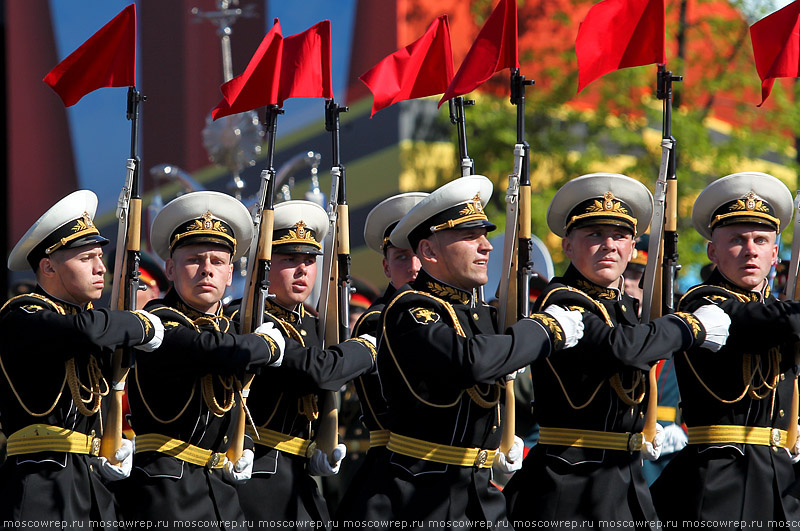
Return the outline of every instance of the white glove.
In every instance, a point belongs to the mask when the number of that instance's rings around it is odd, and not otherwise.
[[[641,453],[644,458],[650,461],[656,461],[661,455],[665,435],[664,434],[664,428],[660,424],[656,424],[656,433],[653,438],[652,442],[645,440],[641,448]]]
[[[521,374],[525,372],[527,368],[527,366],[525,366],[505,376],[504,378],[506,382],[512,382],[516,379],[518,374]]]
[[[800,462],[800,438],[799,436],[793,447],[790,449],[787,448],[787,452],[789,452],[789,455],[793,464],[796,464]],[[798,424],[798,433],[800,433],[800,424]]]
[[[153,339],[146,343],[134,347],[147,352],[151,352],[157,349],[162,343],[164,336],[164,327],[159,317],[153,314],[143,310],[133,310],[134,313],[137,313],[145,317],[151,323],[155,330]]]
[[[245,449],[242,455],[235,463],[226,458],[222,473],[225,480],[232,485],[242,484],[252,477],[254,458],[254,452],[249,449]]]
[[[730,317],[719,307],[712,304],[702,306],[693,312],[694,316],[701,322],[706,331],[706,338],[700,347],[708,349],[714,352],[719,351],[725,344],[729,335],[729,329],[731,322]]]
[[[688,443],[688,437],[685,431],[677,424],[668,424],[664,429],[664,438],[661,451],[664,455],[677,452],[683,449]]]
[[[510,474],[522,468],[524,443],[520,437],[514,435],[514,442],[507,453],[507,455],[502,452],[498,451],[492,467],[495,472]]]
[[[373,347],[377,347],[377,341],[375,336],[368,334],[363,334],[357,337],[359,337],[359,338],[367,341],[373,345]]]
[[[279,352],[277,360],[269,365],[272,367],[279,367],[281,364],[284,356],[285,346],[285,340],[281,332],[275,328],[273,322],[269,321],[260,325],[255,331],[255,333],[266,335],[272,339],[276,343]]]
[[[133,460],[133,443],[127,439],[122,439],[122,445],[115,453],[115,459],[120,463],[117,465],[113,465],[104,457],[91,457],[90,462],[102,477],[108,481],[118,481],[129,477],[132,468]]]
[[[581,312],[573,310],[568,310],[556,305],[550,305],[544,309],[544,313],[548,314],[556,320],[563,330],[565,334],[565,344],[564,348],[574,347],[583,336],[584,327],[583,318]]]
[[[315,450],[310,459],[308,470],[310,475],[317,476],[329,476],[338,474],[342,461],[346,454],[346,448],[344,444],[338,444],[334,449],[332,453],[334,464],[330,464],[328,456],[319,449]]]

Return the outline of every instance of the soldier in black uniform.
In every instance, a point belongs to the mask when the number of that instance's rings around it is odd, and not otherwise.
[[[478,288],[488,281],[487,266],[491,247],[486,234],[495,228],[482,210],[492,194],[492,183],[485,177],[476,175],[456,179],[427,196],[400,221],[389,237],[396,248],[413,248],[423,267],[414,281],[400,288],[387,304],[381,317],[378,360],[380,380],[388,409],[383,424],[390,432],[386,455],[374,465],[368,479],[354,495],[351,512],[342,518],[380,525],[380,521],[403,521],[409,528],[424,529],[448,526],[448,522],[475,522],[475,526],[506,525],[505,501],[500,491],[491,482],[491,472],[501,437],[502,401],[505,376],[576,341],[583,331],[579,313],[553,308],[516,323],[503,334],[498,334],[495,309],[478,298]]]
[[[410,248],[399,248],[391,244],[389,236],[401,218],[429,194],[421,192],[407,192],[387,198],[372,209],[367,216],[364,228],[364,238],[368,247],[383,255],[382,265],[385,276],[390,280],[384,292],[359,319],[353,328],[352,335],[357,338],[366,334],[376,338],[380,335],[379,326],[380,315],[387,302],[393,297],[399,287],[411,282],[416,278],[421,266],[420,262]],[[385,451],[389,432],[383,424],[381,418],[385,413],[385,406],[377,373],[371,373],[355,379],[353,383],[359,398],[361,409],[360,423],[368,432],[368,449],[366,457],[358,464],[359,470],[352,480],[353,487],[351,492],[355,493],[371,473],[373,465]],[[355,494],[351,495],[346,493],[339,507],[337,516],[346,520],[351,510],[348,506],[353,501]]]
[[[661,519],[730,521],[728,528],[738,527],[735,521],[747,521],[750,526],[775,521],[780,525],[800,520],[800,501],[786,494],[795,477],[791,458],[797,458],[797,342],[800,335],[800,305],[795,302],[778,302],[771,293],[767,277],[778,256],[777,235],[792,221],[793,199],[785,185],[773,176],[755,172],[741,172],[718,179],[705,188],[695,202],[692,217],[696,230],[709,240],[707,254],[716,267],[706,282],[689,290],[679,303],[679,310],[691,311],[708,306],[719,306],[731,316],[731,335],[726,346],[715,354],[696,347],[674,356],[681,398],[682,418],[688,427],[689,443],[668,466],[650,489]]]
[[[565,528],[577,522],[597,523],[604,520],[630,526],[635,520],[656,522],[656,515],[642,471],[642,458],[656,459],[660,450],[658,436],[646,442],[643,435],[648,391],[648,371],[652,365],[678,351],[707,342],[717,348],[727,335],[728,318],[722,311],[672,314],[639,326],[637,302],[624,293],[623,273],[633,254],[633,237],[646,231],[652,212],[652,197],[644,185],[624,175],[600,173],[582,176],[569,181],[555,194],[547,214],[549,229],[563,238],[562,249],[572,261],[563,277],[553,279],[537,301],[538,308],[555,303],[584,312],[585,332],[579,344],[553,357],[535,362],[531,371],[535,395],[534,414],[540,425],[540,441],[527,456],[521,469],[505,488],[511,522],[540,520],[563,521]]]
[[[318,321],[304,306],[313,288],[316,277],[316,262],[329,222],[326,212],[316,204],[306,201],[286,201],[275,206],[272,262],[269,274],[271,298],[266,301],[265,323],[272,323],[286,338],[285,359],[280,369],[260,373],[253,381],[247,403],[257,430],[247,427],[255,446],[255,460],[252,479],[239,487],[239,496],[247,519],[254,522],[279,521],[288,527],[327,526],[330,518],[326,504],[313,477],[337,474],[346,452],[345,445],[339,444],[330,456],[323,454],[314,441],[322,420],[318,418],[323,393],[337,391],[350,380],[374,369],[375,345],[364,339],[351,339],[322,350],[317,331]],[[232,318],[238,320],[238,310],[234,310]]]
[[[100,298],[104,285],[103,247],[107,242],[92,223],[98,202],[94,193],[82,189],[67,196],[42,215],[14,247],[8,259],[9,268],[16,271],[33,270],[37,280],[34,292],[10,299],[0,311],[0,324],[4,339],[0,360],[2,383],[0,387],[0,420],[8,437],[8,457],[0,470],[0,527],[38,527],[66,521],[72,526],[91,529],[117,520],[113,500],[104,480],[124,479],[130,471],[130,440],[115,455],[122,463],[118,467],[98,456],[101,431],[100,412],[102,397],[109,392],[112,352],[118,347],[156,348],[163,337],[163,328],[158,318],[147,313],[93,309],[92,302]]]
[[[245,372],[256,372],[259,368],[281,363],[283,337],[269,325],[259,327],[253,334],[235,335],[230,319],[223,315],[222,300],[226,287],[231,285],[234,262],[244,255],[252,239],[252,217],[242,203],[223,193],[204,191],[183,195],[166,205],[153,222],[151,240],[158,255],[166,261],[165,272],[173,285],[164,298],[150,301],[146,308],[162,318],[165,328],[164,344],[150,355],[139,356],[129,378],[129,397],[132,427],[136,433],[134,468],[120,501],[128,519],[178,527],[187,524],[220,529],[246,527],[234,484],[247,479],[252,462],[252,451],[245,449],[244,456],[235,463],[225,460],[237,424],[240,381]]]

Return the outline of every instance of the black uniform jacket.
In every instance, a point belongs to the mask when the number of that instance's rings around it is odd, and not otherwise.
[[[730,335],[725,346],[716,353],[697,348],[675,355],[675,364],[681,398],[682,417],[688,428],[712,426],[743,426],[787,430],[798,421],[790,416],[797,372],[796,344],[800,335],[800,303],[776,301],[767,288],[763,292],[743,290],[730,282],[718,271],[714,271],[706,283],[689,290],[679,303],[679,309],[690,311],[707,304],[717,304],[731,316]],[[795,477],[788,451],[764,445],[733,443],[693,444],[691,435],[689,443],[667,467],[652,488],[654,502],[662,519],[777,521],[796,521],[800,519],[800,502],[785,494]]]
[[[370,446],[365,456],[352,451],[350,445],[352,441],[348,441],[348,458],[351,462],[345,464],[359,468],[352,475],[349,483],[352,487],[347,488],[338,506],[336,518],[346,520],[353,510],[351,504],[357,502],[356,498],[361,485],[365,483],[372,472],[376,462],[386,451],[385,444],[374,446],[369,443],[369,432],[388,431],[385,425],[386,405],[377,371],[361,375],[352,382],[357,395],[361,413],[357,427],[362,429],[356,442],[361,450],[363,443]],[[361,316],[353,327],[352,336],[357,337],[368,334],[376,338],[380,337],[380,316],[383,309],[396,292],[396,288],[390,283],[384,292]]]
[[[292,437],[313,440],[319,423],[317,419],[322,391],[335,392],[355,377],[374,370],[375,348],[365,340],[351,339],[325,349],[321,349],[317,331],[317,319],[301,305],[290,311],[268,298],[264,322],[272,322],[284,335],[287,344],[281,367],[262,371],[253,381],[247,403],[255,425]],[[308,459],[259,444],[255,444],[255,460],[253,478],[239,488],[240,499],[247,519],[253,521],[328,522],[330,518],[325,502],[307,468]],[[232,319],[238,319],[238,310],[232,305]]]
[[[46,424],[100,437],[100,415],[79,412],[75,402],[92,396],[82,388],[77,396],[68,381],[73,380],[78,390],[81,384],[90,388],[95,380],[103,393],[109,388],[111,355],[117,346],[135,346],[153,339],[153,327],[146,331],[139,316],[130,312],[84,309],[53,298],[38,287],[33,294],[18,296],[7,302],[0,311],[0,325],[4,338],[0,359],[2,370],[0,389],[0,421],[7,436],[32,424]],[[113,521],[116,517],[111,495],[97,473],[91,470],[88,456],[53,452],[40,452],[9,457],[0,469],[0,522],[10,520],[17,522],[46,521],[72,521],[91,529],[90,519]],[[100,375],[90,367],[103,369]]]
[[[501,382],[505,376],[563,346],[563,329],[549,316],[537,314],[534,319],[525,319],[515,324],[504,334],[498,334],[495,309],[478,300],[475,293],[464,291],[439,281],[422,270],[414,282],[401,288],[387,304],[382,313],[378,360],[379,375],[388,410],[384,424],[393,433],[441,445],[469,448],[496,449],[500,444],[503,392]],[[492,469],[459,466],[419,459],[389,451],[385,459],[377,463],[355,497],[351,513],[341,517],[352,520],[404,520],[413,528],[428,528],[444,521],[504,522],[505,506],[501,493],[490,482]]]
[[[160,434],[215,452],[224,453],[229,447],[239,413],[235,379],[247,372],[254,372],[278,359],[275,342],[270,337],[254,334],[238,335],[234,333],[231,321],[219,311],[216,315],[205,314],[187,306],[173,289],[161,300],[150,301],[145,308],[161,318],[165,328],[164,343],[155,352],[140,354],[128,379],[132,427],[138,436],[146,434]],[[234,487],[223,480],[220,468],[213,470],[158,452],[139,452],[134,456],[134,467],[122,504],[129,519],[157,521],[217,521],[217,515],[223,521],[244,521]]]
[[[384,416],[386,408],[380,386],[380,381],[377,373],[373,372],[361,376],[353,381],[361,404],[362,412],[361,422],[368,431],[385,429],[380,418]],[[397,291],[390,283],[382,296],[375,300],[368,310],[359,318],[354,327],[352,335],[356,337],[367,334],[376,338],[380,337],[380,315],[387,303]]]
[[[553,279],[537,301],[537,309],[555,304],[584,312],[584,335],[577,345],[552,358],[541,360],[534,364],[531,371],[535,396],[534,415],[541,427],[586,430],[597,432],[639,433],[643,430],[648,388],[647,370],[660,359],[669,358],[674,353],[705,340],[705,331],[692,314],[669,315],[642,325],[638,324],[636,301],[619,290],[597,286],[582,276],[571,264],[563,277]],[[655,519],[655,512],[641,470],[641,455],[635,452],[543,444],[539,443],[528,455],[521,470],[514,475],[504,491],[509,501],[511,520],[629,521],[636,518]]]

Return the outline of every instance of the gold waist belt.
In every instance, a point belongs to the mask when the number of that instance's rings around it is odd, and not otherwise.
[[[735,443],[790,448],[795,444],[788,441],[788,431],[775,428],[726,425],[715,425],[713,426],[688,427],[689,444],[702,444]]]
[[[428,461],[466,467],[490,468],[496,458],[497,450],[490,450],[478,448],[467,448],[442,445],[397,434],[390,432],[387,448],[391,451],[404,455]]]
[[[389,430],[375,430],[369,432],[370,442],[370,448],[383,446],[387,446],[389,440],[390,434]]]
[[[601,449],[635,452],[640,450],[644,441],[644,435],[640,433],[624,433],[562,428],[540,427],[539,438],[539,444]]]
[[[675,423],[677,416],[677,408],[673,407],[665,406],[657,406],[657,420],[662,421],[671,422]]]
[[[272,430],[259,427],[257,430],[258,437],[253,436],[255,444],[261,445],[276,449],[283,452],[303,457],[309,457],[316,447],[314,442],[300,437],[296,437]],[[248,427],[247,429],[252,437],[253,433],[252,427]]]
[[[33,424],[19,430],[9,436],[7,440],[7,455],[10,456],[48,451],[82,454],[95,456],[99,455],[100,443],[100,438],[94,437],[94,431],[89,435],[64,428],[43,424]]]
[[[163,453],[189,463],[213,469],[218,469],[224,466],[225,458],[225,454],[220,452],[216,452],[193,445],[183,441],[159,434],[142,434],[135,437],[135,453],[153,451]]]

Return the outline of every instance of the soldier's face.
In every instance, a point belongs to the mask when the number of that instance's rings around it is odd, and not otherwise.
[[[712,239],[707,248],[707,254],[710,259],[727,279],[741,288],[752,290],[760,288],[766,280],[772,265],[776,263],[778,250],[776,243],[777,233],[758,224],[735,224],[716,228],[712,234]]]
[[[411,249],[403,249],[392,246],[387,249],[382,263],[386,277],[390,279],[393,285],[398,288],[403,285],[412,281],[416,278],[421,267],[421,263]]]
[[[482,227],[466,229],[452,229],[440,231],[421,241],[418,248],[418,254],[423,265],[430,274],[439,280],[468,291],[483,285],[488,281],[488,263],[490,252],[493,248],[487,237],[487,229]]]
[[[180,246],[174,251],[172,257],[166,261],[165,270],[168,279],[172,281],[175,289],[182,299],[186,303],[196,310],[207,313],[214,313],[224,295],[226,287],[232,284],[233,266],[230,251],[224,246],[205,243]]]
[[[87,245],[71,249],[61,249],[55,252],[48,258],[43,259],[40,263],[41,274],[45,275],[47,285],[42,285],[51,295],[71,303],[82,306],[101,297],[104,286],[104,276],[106,268],[102,260],[103,254],[102,247],[98,245]]]
[[[275,295],[276,302],[285,308],[292,309],[299,304],[304,303],[311,293],[315,283],[317,271],[316,255],[304,254],[287,254],[273,253],[272,262],[269,274],[270,286],[269,292]]]
[[[634,245],[633,237],[630,231],[624,228],[607,225],[593,225],[572,230],[562,241],[562,248],[566,256],[570,258],[573,264],[584,277],[602,287],[610,287],[619,281],[620,277],[625,270],[632,256]]]

